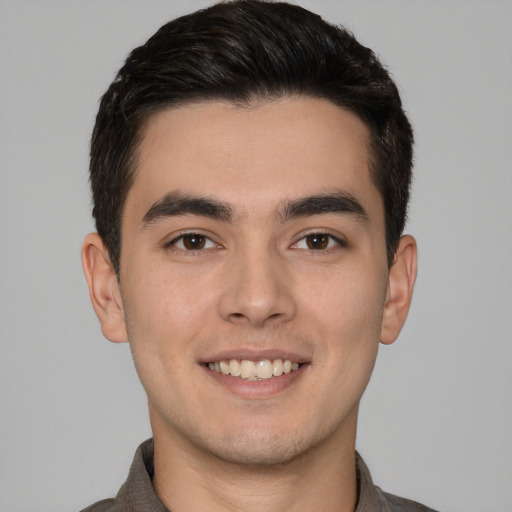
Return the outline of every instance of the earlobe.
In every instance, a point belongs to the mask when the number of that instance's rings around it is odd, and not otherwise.
[[[417,247],[415,239],[409,235],[404,235],[400,239],[394,262],[389,272],[388,285],[386,300],[384,307],[383,321],[381,332],[381,342],[384,344],[391,344],[396,340],[406,320],[412,298],[417,269]]]
[[[86,236],[82,248],[82,263],[84,272],[89,289],[90,298],[94,309],[99,320],[103,334],[107,339],[113,342],[124,342],[128,339],[121,296],[116,275],[109,258],[108,252],[100,236],[96,233],[92,233]]]

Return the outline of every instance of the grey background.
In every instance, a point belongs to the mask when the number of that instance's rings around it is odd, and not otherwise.
[[[512,333],[512,170],[512,2],[503,0],[417,2],[412,0],[360,1],[300,1],[336,23],[343,23],[383,57],[399,84],[416,131],[416,176],[408,231],[417,237],[420,250],[420,274],[409,320],[398,343],[381,349],[376,370],[361,406],[358,448],[373,471],[374,481],[389,491],[413,498],[445,511],[512,511],[512,497],[509,484],[512,473]],[[87,178],[88,141],[98,101],[130,49],[146,40],[165,20],[209,4],[205,1],[32,1],[0,0],[0,214],[1,229],[0,302],[0,512],[76,511],[98,499],[113,495],[125,478],[136,446],[150,434],[145,399],[132,365],[128,345],[113,345],[103,339],[90,305],[79,259],[82,237],[92,229]]]

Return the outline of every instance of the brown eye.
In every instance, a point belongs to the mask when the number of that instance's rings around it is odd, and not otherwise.
[[[220,249],[221,247],[210,238],[200,233],[194,232],[188,232],[190,233],[185,233],[175,238],[166,244],[166,248],[172,251],[196,253],[200,251],[202,252],[214,249]]]
[[[182,236],[183,245],[185,249],[190,250],[199,250],[203,249],[206,243],[207,238],[199,234],[187,234]]]
[[[330,236],[326,234],[318,233],[314,233],[306,237],[306,244],[309,249],[318,250],[322,250],[327,248],[330,240]]]
[[[314,232],[304,236],[295,243],[292,247],[294,249],[308,250],[309,251],[326,252],[347,247],[347,243],[342,239],[335,236],[329,233],[318,231],[319,232]]]

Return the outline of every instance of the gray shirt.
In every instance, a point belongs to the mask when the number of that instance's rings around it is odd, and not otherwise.
[[[153,441],[150,439],[141,444],[137,450],[127,479],[115,498],[103,500],[83,510],[82,512],[169,512],[159,499],[152,485],[152,478],[154,471],[153,448]],[[434,510],[418,503],[383,492],[380,488],[374,485],[368,469],[360,456],[356,453],[356,468],[358,487],[358,502],[355,512],[435,512]]]

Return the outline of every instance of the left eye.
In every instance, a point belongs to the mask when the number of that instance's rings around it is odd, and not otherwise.
[[[293,248],[313,250],[318,250],[320,251],[329,249],[338,245],[343,245],[341,240],[331,235],[324,233],[312,233],[302,238],[295,244],[294,244]]]
[[[200,250],[214,248],[218,246],[209,238],[201,234],[197,233],[187,233],[189,234],[184,234],[172,240],[169,245],[181,250],[188,251]]]

